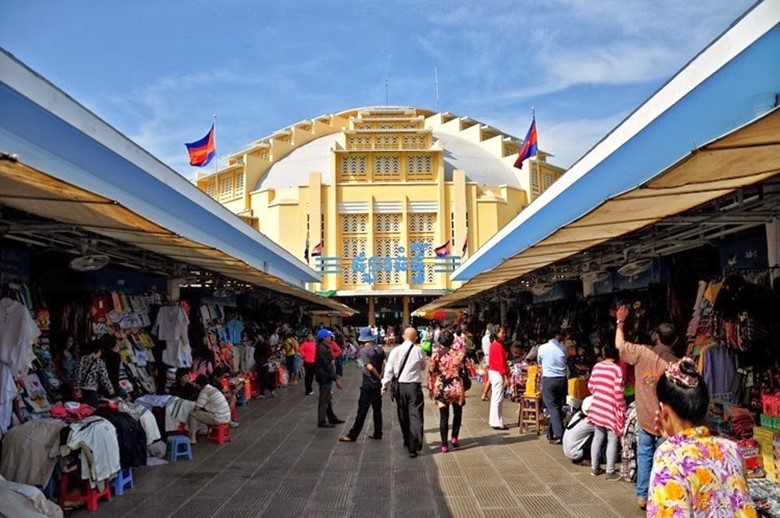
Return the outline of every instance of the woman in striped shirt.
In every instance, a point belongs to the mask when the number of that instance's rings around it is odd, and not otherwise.
[[[605,436],[608,441],[606,460],[607,464],[607,479],[616,480],[620,478],[615,471],[615,466],[618,458],[620,436],[625,421],[626,407],[624,396],[624,380],[622,370],[617,363],[618,352],[613,344],[609,343],[603,349],[603,360],[593,368],[588,384],[588,388],[594,398],[588,414],[588,420],[596,427],[591,447],[591,457],[592,475],[597,476],[602,474],[601,463],[601,452]]]

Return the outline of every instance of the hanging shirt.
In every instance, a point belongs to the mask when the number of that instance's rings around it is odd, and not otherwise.
[[[241,338],[244,328],[244,324],[241,320],[234,319],[227,322],[226,325],[229,341],[234,345],[239,345],[241,342]]]
[[[744,462],[736,443],[725,439],[712,437],[705,426],[689,429],[671,437],[658,447],[654,459],[650,482],[647,516],[675,516],[698,518],[756,517],[757,513],[749,493],[744,471]]]

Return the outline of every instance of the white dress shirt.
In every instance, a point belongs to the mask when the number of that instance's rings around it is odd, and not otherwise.
[[[403,371],[398,377],[400,383],[423,383],[424,379],[424,373],[427,367],[425,354],[421,348],[409,341],[405,341],[402,345],[398,346],[391,350],[388,357],[382,382],[382,386],[385,388],[400,369],[409,347],[413,347],[411,351]]]

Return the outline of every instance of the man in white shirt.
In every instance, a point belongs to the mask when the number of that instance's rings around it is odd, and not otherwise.
[[[487,375],[487,367],[489,364],[489,354],[491,343],[491,337],[493,330],[493,325],[488,323],[483,338],[482,336],[481,346],[483,354],[485,366],[485,372],[486,372],[481,399],[484,401],[490,400],[489,396],[492,386],[492,385]]]
[[[194,383],[200,390],[196,405],[190,414],[188,425],[191,444],[197,444],[196,435],[199,424],[214,425],[231,423],[231,412],[229,404],[224,394],[218,389],[208,383],[208,379],[205,375],[200,375]]]
[[[425,372],[427,367],[425,353],[415,343],[417,339],[417,332],[414,328],[410,327],[403,332],[404,343],[392,350],[388,357],[382,382],[382,395],[385,394],[393,377],[397,377],[399,382],[400,394],[396,401],[399,422],[404,439],[404,446],[408,449],[410,458],[417,457],[418,452],[422,450],[424,402],[422,387]],[[401,368],[407,355],[406,364]]]

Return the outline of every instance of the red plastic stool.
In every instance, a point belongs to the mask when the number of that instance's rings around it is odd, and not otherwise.
[[[231,410],[231,420],[235,422],[238,422],[239,415],[236,407]]]
[[[207,437],[208,440],[213,440],[217,442],[217,444],[221,445],[231,440],[231,432],[229,424],[225,424],[213,425],[209,426],[209,429]]]
[[[71,474],[78,473],[76,471],[62,473],[60,481],[60,488],[58,498],[58,504],[62,507],[66,501],[71,502],[82,502],[86,504],[87,511],[96,511],[98,508],[98,503],[101,498],[105,498],[107,502],[111,500],[111,492],[109,483],[105,481],[105,486],[102,491],[91,487],[89,481],[84,481],[86,488],[85,493],[75,492],[68,492],[69,482]]]

